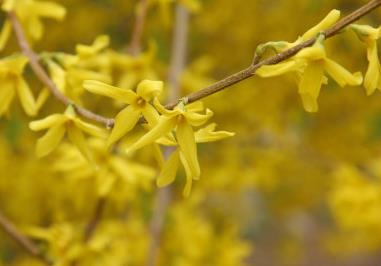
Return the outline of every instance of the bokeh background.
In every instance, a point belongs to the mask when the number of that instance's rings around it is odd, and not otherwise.
[[[199,148],[202,178],[195,183],[190,199],[182,196],[183,176],[172,185],[173,194],[165,222],[159,258],[159,265],[188,266],[214,265],[219,266],[256,265],[261,266],[373,266],[381,264],[381,99],[378,92],[368,98],[363,87],[339,87],[333,80],[323,88],[319,100],[320,112],[311,114],[304,111],[292,75],[269,79],[251,78],[203,101],[216,113],[214,119],[222,129],[236,132],[236,136],[218,143],[203,145]],[[191,15],[186,69],[182,76],[182,94],[187,94],[248,66],[258,44],[272,40],[292,41],[318,22],[334,7],[347,14],[367,2],[363,0],[201,0],[202,8]],[[44,159],[36,159],[33,150],[38,135],[28,130],[28,120],[16,104],[7,118],[0,119],[0,210],[27,233],[33,226],[50,233],[54,245],[37,239],[36,243],[45,251],[57,244],[63,254],[77,239],[96,203],[95,183],[93,179],[79,179],[52,169],[60,153]],[[112,191],[101,223],[95,237],[103,248],[90,254],[80,265],[143,265],[149,239],[148,224],[153,212],[153,199],[157,190],[153,181],[143,187],[123,182]],[[69,12],[64,22],[48,22],[43,40],[33,45],[37,51],[62,51],[73,54],[76,43],[91,44],[97,35],[106,34],[111,38],[111,48],[124,52],[130,39],[137,1],[111,0],[60,0]],[[143,51],[149,50],[149,43],[155,43],[156,51],[149,67],[159,79],[166,81],[170,59],[174,4],[168,1],[169,18],[163,14],[163,5],[151,2],[143,39]],[[367,65],[365,48],[350,31],[327,41],[327,50],[330,56],[351,70],[365,72]],[[0,265],[40,265],[38,261],[31,258],[0,230]],[[377,10],[360,21],[376,27],[381,23],[381,10]],[[54,100],[50,99],[40,116],[62,109]],[[99,106],[100,99],[95,97],[89,105],[96,111],[106,114],[113,113]],[[18,50],[16,43],[12,40],[2,55]],[[37,91],[42,85],[30,78]]]

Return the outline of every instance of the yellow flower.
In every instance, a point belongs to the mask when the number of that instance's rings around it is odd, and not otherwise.
[[[66,14],[66,9],[57,3],[51,2],[31,0],[4,0],[1,6],[2,10],[7,12],[14,11],[20,20],[24,28],[30,37],[34,40],[38,40],[43,36],[44,27],[41,21],[41,18],[50,18],[58,20],[62,20]],[[2,31],[0,35],[0,50],[4,48],[5,45],[9,38],[11,31],[11,26],[9,21],[6,21],[3,27]]]
[[[365,77],[364,82],[364,86],[368,95],[371,95],[377,88],[381,91],[381,80],[380,75],[381,69],[378,54],[377,40],[381,37],[381,27],[377,28],[372,27],[367,25],[351,25],[352,30],[356,33],[360,40],[366,45],[367,49],[367,56],[369,64]]]
[[[44,100],[41,98],[45,97],[45,93],[40,95],[36,102],[29,86],[25,80],[22,75],[25,67],[28,61],[26,57],[19,55],[13,55],[0,60],[0,80],[2,84],[0,92],[0,116],[4,115],[8,110],[16,93],[17,93],[21,104],[23,108],[28,115],[32,116],[36,115],[41,104],[39,103]]]
[[[184,154],[181,150],[181,148],[176,148],[169,157],[165,163],[161,171],[157,180],[157,185],[160,187],[167,186],[175,180],[176,174],[178,170],[180,162],[181,162],[184,168],[186,175],[186,185],[183,192],[184,196],[188,197],[190,193],[192,186],[192,181],[198,179],[198,177],[192,175],[192,172]],[[194,136],[196,143],[203,143],[217,141],[229,137],[234,136],[234,133],[229,132],[225,131],[214,131],[216,127],[216,123],[213,123],[197,131]]]
[[[271,66],[260,68],[256,74],[263,77],[270,77],[297,71],[301,76],[298,86],[299,86],[299,93],[301,96],[305,110],[309,112],[314,112],[318,111],[318,105],[317,100],[320,92],[321,86],[325,81],[325,72],[330,76],[342,87],[347,85],[356,86],[361,84],[363,79],[361,73],[359,72],[353,74],[337,63],[327,57],[324,46],[323,47],[324,36],[320,35],[315,43],[312,47],[305,48],[296,55],[286,62]]]
[[[158,183],[159,186],[167,185],[174,180],[180,161],[184,166],[187,178],[187,184],[183,194],[188,195],[191,188],[192,180],[197,180],[200,176],[201,172],[197,156],[197,142],[205,142],[214,141],[232,135],[232,133],[226,132],[213,132],[215,125],[212,125],[195,133],[192,127],[198,127],[204,125],[213,114],[211,110],[207,109],[205,114],[197,113],[204,109],[201,103],[197,102],[186,106],[182,102],[172,110],[167,110],[155,99],[154,103],[156,107],[162,115],[159,120],[151,130],[144,135],[127,149],[127,153],[153,143],[157,142],[172,146],[179,146],[169,158],[163,167]],[[174,129],[176,139],[168,137]]]
[[[82,131],[96,137],[103,138],[107,138],[107,131],[94,125],[83,121],[77,117],[73,107],[69,106],[64,114],[54,114],[40,120],[34,121],[29,124],[30,129],[34,131],[38,131],[46,129],[48,130],[46,134],[37,141],[36,153],[39,158],[48,155],[59,145],[66,132],[69,139],[79,150],[85,158],[91,162],[93,162],[92,156],[87,146],[84,135]]]
[[[147,120],[149,124],[155,124],[159,116],[157,112],[150,102],[162,92],[164,82],[158,81],[143,80],[137,87],[136,92],[126,89],[115,87],[98,81],[88,80],[83,83],[85,89],[93,93],[106,96],[122,102],[129,105],[118,113],[115,118],[115,123],[110,136],[108,139],[107,144],[109,146],[117,141],[133,129],[142,115]]]
[[[330,11],[328,15],[321,21],[316,25],[310,29],[301,36],[299,36],[297,40],[292,43],[284,41],[269,42],[259,45],[256,52],[258,55],[262,55],[266,50],[271,49],[278,53],[282,52],[295,46],[307,40],[317,36],[322,31],[326,30],[337,22],[340,18],[341,12],[335,9]],[[269,66],[264,66],[261,68],[265,68]]]

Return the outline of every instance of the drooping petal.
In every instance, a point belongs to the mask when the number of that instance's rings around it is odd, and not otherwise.
[[[319,24],[318,24],[303,34],[302,39],[305,40],[315,37],[318,33],[327,29],[337,22],[340,18],[341,11],[335,9],[331,11],[330,12]]]
[[[7,112],[13,99],[15,94],[15,90],[13,82],[8,80],[4,80],[1,85],[0,90],[0,116]]]
[[[180,160],[179,155],[179,151],[178,149],[173,152],[172,153],[164,164],[158,177],[157,181],[157,185],[158,187],[162,187],[166,186],[170,184],[175,180]]]
[[[185,158],[184,154],[182,153],[180,153],[180,159],[185,171],[186,177],[186,184],[183,191],[183,196],[185,197],[189,197],[192,188],[192,184],[194,179],[196,180],[199,178],[193,178],[189,164]]]
[[[44,104],[48,98],[50,94],[50,92],[47,88],[43,88],[45,89],[42,89],[38,96],[36,102],[36,106],[38,112]]]
[[[361,84],[363,80],[362,74],[363,73],[359,72],[353,74],[351,73],[343,67],[334,61],[330,59],[326,59],[325,62],[325,69],[328,74],[342,87],[346,86],[347,85],[353,86],[357,86]]]
[[[170,132],[175,126],[176,124],[176,118],[161,117],[158,124],[154,127],[148,132],[144,135],[129,148],[125,151],[128,153],[135,150],[139,149],[156,141],[156,140]]]
[[[56,86],[61,92],[65,94],[66,90],[66,73],[64,69],[59,65],[55,62],[51,60],[47,60],[47,63],[49,71],[51,78]]]
[[[78,149],[81,153],[91,164],[95,166],[92,155],[86,143],[86,141],[83,132],[73,124],[69,124],[66,126],[67,130],[67,135],[69,139]]]
[[[186,111],[189,112],[201,112],[205,109],[204,106],[203,102],[201,101],[197,101],[186,105],[185,108]]]
[[[53,151],[58,145],[61,141],[65,133],[65,126],[61,124],[60,124],[50,128],[45,134],[44,136],[39,139],[38,140],[36,146],[36,154],[38,157],[42,157],[47,155]]]
[[[368,48],[367,53],[369,64],[365,77],[364,82],[364,86],[366,89],[367,95],[371,95],[377,88],[379,83],[380,75],[380,64],[378,54],[377,44],[376,42],[372,42]]]
[[[151,105],[147,103],[146,103],[143,109],[142,108],[142,113],[144,117],[147,121],[150,126],[153,126],[157,124],[159,120],[159,116],[160,117],[156,109]]]
[[[160,102],[156,97],[153,102],[155,107],[159,112],[160,113],[164,115],[171,116],[177,115],[183,113],[177,108],[176,108],[173,110],[166,109]]]
[[[25,112],[30,116],[35,116],[37,113],[37,106],[34,98],[29,86],[23,78],[18,78],[17,81],[17,89],[19,98],[22,106]]]
[[[29,124],[29,128],[34,131],[38,131],[56,126],[61,125],[69,119],[64,115],[60,114],[53,114],[43,119],[30,122]]]
[[[315,112],[318,110],[317,101],[316,101],[319,95],[321,86],[323,79],[323,64],[320,62],[311,62],[306,68],[300,82],[299,87],[299,93],[301,94],[305,110],[309,112]]]
[[[265,65],[259,68],[255,73],[257,75],[264,78],[277,76],[285,74],[290,72],[297,71],[297,70],[302,68],[304,63],[300,60],[292,60],[274,65]]]
[[[148,80],[144,80],[140,82],[137,87],[137,94],[147,101],[147,102],[153,100],[154,97],[158,97],[161,93],[164,85],[162,81],[154,81]]]
[[[192,176],[192,178],[198,178],[200,175],[200,168],[197,156],[197,145],[196,145],[194,133],[192,127],[185,121],[181,121],[183,122],[178,123],[176,133],[177,140],[179,144],[181,151],[185,158],[188,163]]]
[[[0,51],[3,50],[8,41],[12,30],[10,22],[7,20],[6,20],[1,31],[0,36]]]
[[[115,123],[107,142],[107,146],[109,146],[117,141],[125,135],[134,128],[138,121],[140,117],[141,112],[133,106],[131,105],[125,108],[116,115],[115,119]]]
[[[101,139],[106,139],[108,135],[108,131],[103,128],[97,126],[90,123],[85,122],[80,119],[76,117],[72,119],[72,120],[78,128],[90,135],[96,137],[103,138]]]
[[[225,138],[234,136],[236,134],[235,133],[224,131],[214,131],[216,127],[216,123],[213,123],[199,130],[195,133],[195,137],[196,143],[201,143],[212,142],[220,140]]]
[[[295,58],[309,60],[313,61],[318,60],[325,59],[326,57],[326,55],[325,50],[323,45],[317,42],[317,43],[314,44],[314,46],[305,48],[301,50],[298,54],[295,55]]]
[[[131,90],[123,89],[113,86],[107,84],[99,81],[93,80],[85,80],[83,84],[83,87],[87,90],[92,93],[101,95],[113,98],[113,99],[124,102],[124,103],[131,104],[135,102],[138,96]]]
[[[206,114],[200,114],[192,112],[185,112],[184,115],[186,118],[189,124],[190,124],[193,126],[200,126],[204,124],[213,116],[213,112],[209,109],[207,109],[206,112]]]

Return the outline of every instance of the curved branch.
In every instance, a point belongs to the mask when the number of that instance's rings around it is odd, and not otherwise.
[[[48,87],[48,88],[57,99],[66,105],[71,105],[76,109],[77,113],[86,118],[103,124],[107,127],[111,128],[114,124],[114,119],[104,117],[94,113],[82,107],[77,105],[59,91],[57,87],[40,64],[37,56],[28,43],[24,32],[15,12],[8,12],[8,16],[9,18],[15,33],[20,47],[23,52],[28,58],[34,72],[41,82]],[[286,60],[293,56],[303,49],[314,44],[317,38],[312,38],[290,49],[257,63],[257,60],[249,67],[223,79],[200,90],[185,96],[188,103],[194,102],[201,99],[216,93],[253,76],[256,70],[262,66],[276,64]],[[381,4],[381,0],[372,0],[354,12],[342,19],[329,29],[324,32],[327,39],[337,34],[343,29],[380,6]],[[179,100],[178,100],[166,105],[166,108],[172,109],[178,104]]]
[[[255,62],[258,60],[254,60],[254,64],[243,70],[219,81],[205,88],[183,97],[186,98],[188,103],[194,102],[201,99],[216,93],[253,76],[256,70],[265,65],[273,65],[286,60],[295,55],[304,48],[311,46],[316,42],[316,38],[312,38],[296,46],[274,56],[260,62]],[[333,37],[346,27],[377,8],[381,5],[381,0],[372,0],[363,6],[341,20],[324,32],[326,38]],[[177,101],[165,106],[169,109],[173,109],[178,103]]]
[[[47,265],[52,265],[52,262],[44,256],[37,246],[28,238],[18,230],[12,222],[0,212],[0,228],[2,228],[5,233],[6,233],[16,242],[27,252],[34,257],[38,259],[42,262]]]
[[[33,71],[37,77],[50,91],[54,96],[66,106],[71,105],[74,107],[78,114],[86,118],[103,124],[107,127],[112,127],[114,123],[114,119],[107,118],[94,113],[76,104],[62,93],[50,78],[44,69],[39,62],[39,59],[37,55],[32,49],[29,44],[26,37],[25,33],[17,16],[13,11],[8,12],[8,17],[11,23],[21,50],[28,59],[30,64]]]

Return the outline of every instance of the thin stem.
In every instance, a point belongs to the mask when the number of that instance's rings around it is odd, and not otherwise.
[[[47,265],[52,265],[52,262],[44,256],[37,246],[26,236],[16,228],[16,226],[5,216],[0,212],[0,226],[3,230],[6,233],[16,242],[27,252],[34,257],[38,259],[42,262]]]
[[[75,104],[68,98],[62,94],[54,83],[49,77],[43,68],[39,63],[38,57],[35,52],[31,49],[26,39],[25,34],[15,13],[13,12],[8,12],[8,16],[9,18],[15,33],[20,47],[23,52],[28,58],[34,72],[41,82],[48,87],[48,88],[57,99],[66,105],[72,104],[78,113],[84,117],[103,124],[107,127],[111,128],[114,124],[114,119],[103,117]],[[198,91],[185,96],[188,103],[196,101],[209,96],[227,88],[235,84],[252,77],[257,69],[264,65],[271,65],[276,64],[288,59],[296,54],[301,50],[314,44],[317,38],[312,38],[296,46],[274,56],[257,63],[251,65],[247,68],[225,78]],[[329,29],[324,32],[327,39],[337,34],[343,29],[380,6],[381,4],[381,0],[372,0],[363,6],[341,20]],[[169,109],[173,109],[178,104],[179,100],[177,100],[165,106]],[[145,13],[141,20],[144,22]],[[140,38],[135,37],[140,40]]]
[[[97,201],[93,214],[85,229],[84,238],[83,237],[83,242],[86,243],[92,238],[101,220],[104,210],[106,202],[106,198],[104,197],[100,197]]]
[[[11,23],[21,50],[28,59],[30,64],[33,71],[37,77],[51,92],[54,96],[66,106],[71,105],[74,107],[78,114],[86,118],[103,124],[107,127],[112,127],[114,123],[113,119],[103,117],[88,110],[76,104],[62,93],[50,78],[44,69],[39,62],[39,59],[37,55],[31,48],[28,42],[24,31],[17,16],[13,11],[8,12],[8,17]]]
[[[274,56],[256,63],[241,71],[225,78],[205,88],[190,94],[183,98],[187,98],[187,102],[191,103],[216,93],[253,76],[258,68],[265,65],[273,65],[286,60],[293,56],[306,47],[312,46],[315,42],[317,38],[312,38],[300,44]],[[354,12],[342,19],[330,28],[324,32],[326,38],[333,37],[346,27],[377,8],[381,5],[381,0],[372,0]],[[172,109],[178,104],[178,100],[166,106],[168,109]]]
[[[173,36],[170,68],[168,78],[169,92],[168,101],[173,101],[179,98],[181,90],[180,78],[185,66],[188,36],[189,14],[187,10],[182,5],[177,5],[176,10],[176,15],[174,32]],[[165,219],[168,207],[171,201],[171,190],[170,186],[165,188],[159,189],[156,195],[153,213],[150,223],[150,235],[151,237],[148,250],[146,262],[145,266],[155,266],[157,263],[157,256],[159,249]],[[166,148],[164,151],[165,158],[168,158],[173,150],[172,148]]]
[[[132,33],[131,41],[128,48],[128,52],[135,56],[139,54],[141,50],[141,43],[144,27],[145,22],[147,14],[148,6],[148,1],[146,0],[140,0],[140,3],[139,3],[135,21]]]

